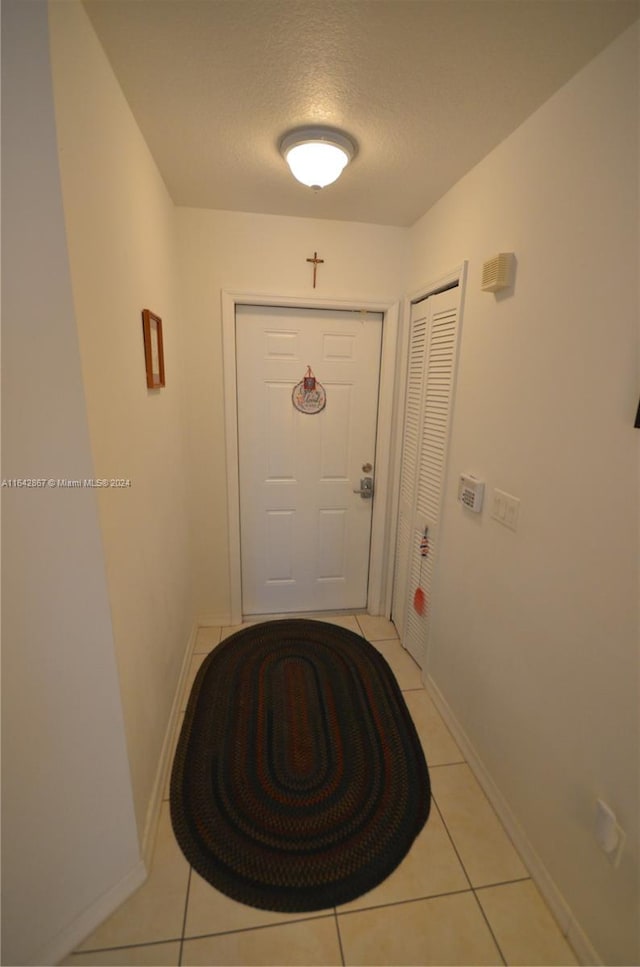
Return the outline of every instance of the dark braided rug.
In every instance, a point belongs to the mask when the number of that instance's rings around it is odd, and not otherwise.
[[[393,673],[379,652],[358,634],[325,622],[293,619],[267,622],[239,631],[216,647],[203,662],[193,686],[173,766],[170,798],[173,829],[185,856],[197,872],[223,893],[248,905],[275,911],[311,911],[343,904],[372,889],[395,870],[428,818],[430,803],[429,775],[420,742]]]

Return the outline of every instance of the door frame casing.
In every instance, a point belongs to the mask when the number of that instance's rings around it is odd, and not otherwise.
[[[376,440],[376,491],[373,505],[368,584],[367,609],[370,614],[384,613],[388,606],[389,569],[394,538],[391,526],[391,481],[394,396],[400,303],[396,300],[370,300],[285,296],[222,290],[223,379],[224,383],[225,439],[227,482],[227,513],[229,548],[230,624],[239,624],[242,620],[242,606],[239,467],[236,362],[236,306],[243,304],[272,307],[377,312],[383,316]]]

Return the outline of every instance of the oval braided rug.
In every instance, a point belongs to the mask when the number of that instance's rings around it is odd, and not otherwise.
[[[270,910],[296,912],[318,910],[347,902],[375,887],[400,863],[427,819],[430,806],[430,781],[420,742],[394,676],[381,654],[359,635],[335,625],[304,619],[275,620],[244,629],[222,642],[205,658],[192,688],[173,766],[170,799],[173,830],[188,861],[200,875],[228,896],[249,905]]]

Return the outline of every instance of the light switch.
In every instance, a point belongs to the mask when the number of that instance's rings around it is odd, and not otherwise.
[[[517,531],[520,502],[519,498],[498,489],[494,489],[491,516],[499,522],[513,531]]]

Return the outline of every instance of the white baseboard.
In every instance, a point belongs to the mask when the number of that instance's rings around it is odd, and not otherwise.
[[[183,661],[164,738],[153,787],[146,815],[141,847],[143,859],[148,869],[151,863],[166,780],[171,766],[172,744],[180,710],[181,699],[188,675],[196,639],[198,624],[193,625],[184,654]]]
[[[57,964],[73,950],[143,884],[147,877],[147,869],[141,859],[134,868],[115,885],[87,908],[28,962],[35,967],[46,964]]]
[[[489,773],[438,687],[430,676],[425,675],[423,680],[429,694],[464,755],[467,762],[518,851],[533,880],[543,896],[564,935],[573,948],[582,965],[602,965],[603,961],[591,943],[587,935],[575,917],[566,901]]]
[[[579,923],[573,917],[566,934],[567,939],[573,948],[580,963],[586,967],[602,967],[604,962],[601,958]]]

